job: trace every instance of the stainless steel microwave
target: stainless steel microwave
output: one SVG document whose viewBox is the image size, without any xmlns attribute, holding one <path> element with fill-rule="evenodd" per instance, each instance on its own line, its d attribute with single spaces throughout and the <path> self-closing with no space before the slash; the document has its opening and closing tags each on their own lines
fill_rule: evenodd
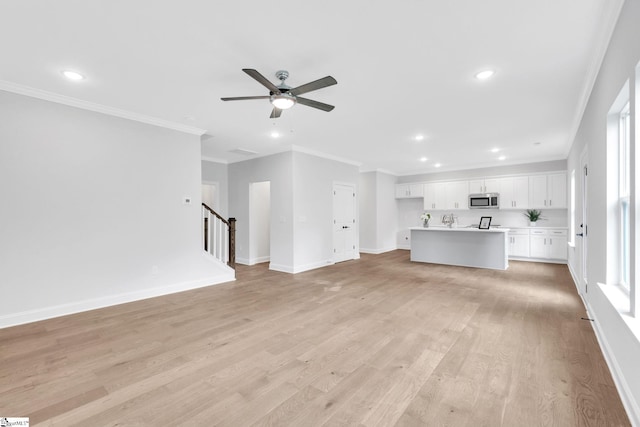
<svg viewBox="0 0 640 427">
<path fill-rule="evenodd" d="M 499 209 L 499 193 L 477 193 L 475 194 L 470 194 L 468 200 L 468 205 L 469 209 Z"/>
</svg>

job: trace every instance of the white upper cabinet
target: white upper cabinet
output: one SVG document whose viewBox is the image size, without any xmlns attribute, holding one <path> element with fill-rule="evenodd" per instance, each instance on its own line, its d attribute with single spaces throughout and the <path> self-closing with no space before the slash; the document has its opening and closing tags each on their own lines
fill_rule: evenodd
<svg viewBox="0 0 640 427">
<path fill-rule="evenodd" d="M 424 210 L 431 210 L 438 209 L 442 210 L 446 209 L 446 183 L 425 183 L 424 186 Z"/>
<path fill-rule="evenodd" d="M 451 210 L 464 210 L 468 209 L 469 183 L 468 181 L 456 181 L 454 182 L 449 182 L 445 183 L 446 201 L 447 199 L 446 209 Z"/>
<path fill-rule="evenodd" d="M 567 208 L 567 177 L 565 173 L 559 173 L 557 174 L 551 174 L 547 176 L 547 195 L 549 204 L 549 208 Z"/>
<path fill-rule="evenodd" d="M 469 181 L 469 194 L 480 193 L 494 193 L 500 191 L 500 179 L 496 178 L 489 178 L 485 179 L 480 179 Z"/>
<path fill-rule="evenodd" d="M 567 208 L 567 190 L 566 173 L 562 172 L 548 175 L 538 175 L 529 177 L 529 207 L 538 209 L 547 208 Z"/>
<path fill-rule="evenodd" d="M 411 183 L 407 184 L 396 184 L 396 198 L 419 198 L 423 197 L 424 193 L 424 184 L 420 183 Z"/>
<path fill-rule="evenodd" d="M 529 177 L 525 176 L 520 177 L 511 177 L 499 179 L 500 207 L 502 209 L 524 209 L 528 208 L 529 202 Z"/>
</svg>

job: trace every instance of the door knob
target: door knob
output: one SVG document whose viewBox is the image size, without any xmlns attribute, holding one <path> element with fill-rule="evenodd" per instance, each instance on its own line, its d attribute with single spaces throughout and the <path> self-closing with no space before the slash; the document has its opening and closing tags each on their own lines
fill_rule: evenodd
<svg viewBox="0 0 640 427">
<path fill-rule="evenodd" d="M 584 234 L 582 233 L 577 233 L 576 236 L 583 237 Z"/>
</svg>

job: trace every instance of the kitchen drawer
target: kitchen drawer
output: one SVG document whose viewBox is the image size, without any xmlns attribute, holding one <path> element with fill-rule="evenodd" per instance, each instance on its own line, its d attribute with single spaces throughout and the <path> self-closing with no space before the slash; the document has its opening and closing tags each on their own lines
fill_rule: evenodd
<svg viewBox="0 0 640 427">
<path fill-rule="evenodd" d="M 533 235 L 537 235 L 546 236 L 548 232 L 547 230 L 541 229 L 537 229 L 533 230 L 534 229 L 530 230 L 530 234 Z"/>
<path fill-rule="evenodd" d="M 516 229 L 513 228 L 508 231 L 509 235 L 529 235 L 529 229 Z"/>
<path fill-rule="evenodd" d="M 567 236 L 567 230 L 548 230 L 548 235 L 553 236 Z"/>
</svg>

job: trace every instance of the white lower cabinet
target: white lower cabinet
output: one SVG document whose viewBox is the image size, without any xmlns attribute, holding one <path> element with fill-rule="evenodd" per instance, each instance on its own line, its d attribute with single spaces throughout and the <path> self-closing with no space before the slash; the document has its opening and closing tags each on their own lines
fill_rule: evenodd
<svg viewBox="0 0 640 427">
<path fill-rule="evenodd" d="M 568 242 L 567 237 L 567 230 L 543 229 L 532 229 L 530 232 L 530 257 L 533 258 L 567 260 L 567 246 Z"/>
<path fill-rule="evenodd" d="M 508 253 L 510 257 L 517 257 L 528 258 L 530 251 L 530 237 L 528 229 L 510 229 L 508 236 Z"/>
</svg>

